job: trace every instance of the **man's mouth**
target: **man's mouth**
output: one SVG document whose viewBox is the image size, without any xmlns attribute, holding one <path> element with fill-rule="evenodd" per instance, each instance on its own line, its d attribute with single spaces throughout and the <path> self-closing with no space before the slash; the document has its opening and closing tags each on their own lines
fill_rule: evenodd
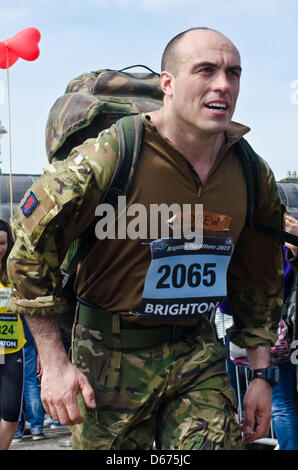
<svg viewBox="0 0 298 470">
<path fill-rule="evenodd" d="M 205 105 L 207 108 L 219 111 L 225 111 L 228 107 L 229 106 L 225 103 L 215 102 L 210 102 Z"/>
</svg>

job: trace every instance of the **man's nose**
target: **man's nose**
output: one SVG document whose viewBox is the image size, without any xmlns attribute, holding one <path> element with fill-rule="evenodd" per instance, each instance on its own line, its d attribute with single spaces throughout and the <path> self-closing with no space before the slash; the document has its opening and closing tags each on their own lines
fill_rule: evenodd
<svg viewBox="0 0 298 470">
<path fill-rule="evenodd" d="M 226 74 L 225 71 L 219 71 L 214 78 L 213 84 L 213 90 L 216 91 L 220 91 L 223 93 L 230 91 L 230 83 Z"/>
</svg>

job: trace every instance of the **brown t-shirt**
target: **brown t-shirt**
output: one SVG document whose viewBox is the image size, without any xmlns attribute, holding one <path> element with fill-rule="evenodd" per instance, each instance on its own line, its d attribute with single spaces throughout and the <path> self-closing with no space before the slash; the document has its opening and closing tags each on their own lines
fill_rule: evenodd
<svg viewBox="0 0 298 470">
<path fill-rule="evenodd" d="M 147 208 L 147 214 L 150 213 L 150 204 L 192 204 L 203 204 L 204 216 L 204 235 L 230 237 L 235 245 L 245 224 L 247 203 L 246 184 L 239 159 L 231 145 L 250 130 L 246 127 L 232 122 L 226 133 L 226 139 L 203 186 L 197 174 L 186 158 L 168 141 L 161 137 L 155 129 L 147 121 L 144 134 L 144 142 L 131 192 L 127 200 L 127 207 L 137 203 Z M 142 297 L 145 277 L 151 261 L 149 239 L 115 239 L 98 240 L 82 265 L 77 277 L 76 288 L 79 297 L 88 302 L 105 310 L 120 313 L 127 321 L 136 321 L 146 324 L 151 324 L 152 320 L 138 318 L 130 313 L 136 311 Z M 146 219 L 147 233 L 150 233 L 150 217 Z M 131 221 L 132 217 L 127 217 L 127 224 Z M 195 323 L 198 319 L 186 321 Z M 223 225 L 217 222 L 224 220 Z M 158 324 L 155 318 L 152 323 Z"/>
</svg>

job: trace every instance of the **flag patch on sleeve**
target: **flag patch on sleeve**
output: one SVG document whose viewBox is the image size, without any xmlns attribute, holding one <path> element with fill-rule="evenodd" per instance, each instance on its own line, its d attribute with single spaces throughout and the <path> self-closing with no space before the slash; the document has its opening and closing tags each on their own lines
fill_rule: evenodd
<svg viewBox="0 0 298 470">
<path fill-rule="evenodd" d="M 33 211 L 39 203 L 39 201 L 35 194 L 31 191 L 30 192 L 27 198 L 24 203 L 21 207 L 24 216 L 28 217 Z"/>
</svg>

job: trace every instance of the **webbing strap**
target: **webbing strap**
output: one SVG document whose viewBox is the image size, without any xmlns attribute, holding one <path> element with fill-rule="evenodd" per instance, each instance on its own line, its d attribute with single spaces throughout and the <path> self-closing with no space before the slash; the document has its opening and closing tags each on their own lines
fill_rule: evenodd
<svg viewBox="0 0 298 470">
<path fill-rule="evenodd" d="M 259 183 L 257 177 L 258 172 L 254 170 L 255 156 L 253 149 L 249 145 L 244 138 L 242 138 L 234 144 L 235 145 L 242 167 L 244 175 L 246 180 L 247 196 L 247 213 L 246 222 L 249 227 L 253 227 L 254 223 L 254 213 L 256 205 L 257 199 L 258 201 Z"/>
<path fill-rule="evenodd" d="M 143 349 L 157 346 L 169 341 L 169 342 L 178 341 L 183 338 L 186 334 L 190 334 L 194 332 L 196 327 L 195 325 L 190 326 L 164 325 L 153 327 L 123 321 L 117 314 L 97 308 L 93 308 L 80 302 L 78 310 L 77 322 L 83 326 L 91 329 L 100 330 L 102 334 L 103 345 L 111 349 Z"/>
<path fill-rule="evenodd" d="M 280 229 L 270 226 L 265 225 L 261 223 L 255 221 L 254 224 L 254 228 L 263 233 L 271 236 L 276 240 L 278 240 L 283 243 L 286 242 L 291 244 L 295 246 L 298 246 L 298 236 L 292 234 Z"/>
<path fill-rule="evenodd" d="M 101 202 L 106 202 L 110 204 L 116 209 L 119 196 L 127 194 L 132 184 L 131 172 L 133 163 L 135 164 L 138 158 L 142 141 L 143 124 L 141 114 L 134 116 L 127 116 L 116 122 L 116 126 L 119 140 L 118 157 L 115 170 L 110 182 L 102 198 Z M 95 227 L 97 221 L 96 217 L 80 237 L 80 244 L 72 260 L 65 273 L 64 285 L 70 277 L 73 276 L 79 263 L 82 261 L 91 249 L 96 240 Z"/>
<path fill-rule="evenodd" d="M 117 349 L 121 348 L 121 342 L 120 323 L 120 317 L 117 315 L 112 315 L 112 341 L 113 349 Z"/>
</svg>

